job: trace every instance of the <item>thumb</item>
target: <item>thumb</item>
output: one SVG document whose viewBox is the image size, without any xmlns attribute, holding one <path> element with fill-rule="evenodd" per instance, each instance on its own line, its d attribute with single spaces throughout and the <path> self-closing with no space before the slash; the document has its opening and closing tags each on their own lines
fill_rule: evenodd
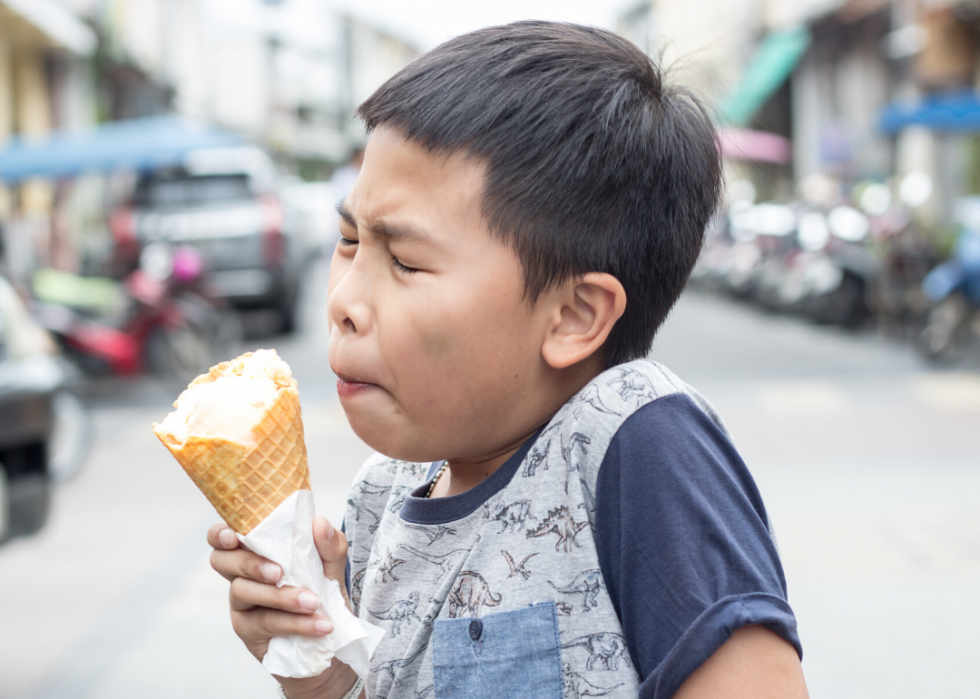
<svg viewBox="0 0 980 699">
<path fill-rule="evenodd" d="M 348 543 L 343 533 L 333 527 L 323 516 L 314 518 L 313 525 L 313 539 L 323 563 L 324 576 L 335 580 L 340 583 L 341 588 L 345 588 L 345 571 L 347 563 L 347 555 Z"/>
</svg>

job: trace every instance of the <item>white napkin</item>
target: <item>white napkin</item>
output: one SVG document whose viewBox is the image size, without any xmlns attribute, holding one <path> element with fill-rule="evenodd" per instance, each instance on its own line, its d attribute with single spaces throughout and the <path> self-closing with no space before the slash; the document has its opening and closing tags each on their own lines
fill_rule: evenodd
<svg viewBox="0 0 980 699">
<path fill-rule="evenodd" d="M 325 637 L 285 636 L 272 638 L 262 664 L 269 672 L 284 677 L 298 678 L 316 676 L 330 666 L 333 656 L 349 665 L 362 679 L 368 676 L 370 656 L 386 631 L 356 617 L 348 610 L 338 584 L 324 576 L 322 563 L 313 541 L 312 526 L 314 503 L 312 491 L 298 490 L 291 495 L 247 535 L 238 537 L 246 548 L 280 565 L 284 573 L 277 585 L 281 587 L 287 585 L 303 587 L 319 595 L 320 605 L 315 612 L 328 615 L 336 629 Z"/>
</svg>

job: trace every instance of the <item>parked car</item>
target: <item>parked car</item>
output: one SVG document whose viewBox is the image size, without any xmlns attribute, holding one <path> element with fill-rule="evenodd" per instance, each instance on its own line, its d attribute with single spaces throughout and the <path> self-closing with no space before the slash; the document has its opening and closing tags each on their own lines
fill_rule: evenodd
<svg viewBox="0 0 980 699">
<path fill-rule="evenodd" d="M 280 315 L 282 329 L 288 333 L 294 328 L 298 295 L 306 268 L 315 255 L 316 241 L 312 241 L 296 210 L 282 196 L 280 179 L 275 165 L 263 151 L 254 146 L 192 151 L 181 167 L 153 172 L 140 177 L 131 202 L 112 216 L 110 227 L 119 250 L 128 251 L 134 261 L 142 247 L 156 242 L 194 246 L 205 262 L 206 283 L 212 296 L 226 300 L 236 309 L 272 309 Z"/>
<path fill-rule="evenodd" d="M 31 534 L 40 529 L 47 519 L 53 482 L 70 478 L 83 464 L 88 451 L 90 433 L 87 410 L 73 389 L 71 368 L 57 357 L 56 346 L 44 330 L 33 321 L 12 285 L 0 273 L 0 542 L 16 536 Z"/>
</svg>

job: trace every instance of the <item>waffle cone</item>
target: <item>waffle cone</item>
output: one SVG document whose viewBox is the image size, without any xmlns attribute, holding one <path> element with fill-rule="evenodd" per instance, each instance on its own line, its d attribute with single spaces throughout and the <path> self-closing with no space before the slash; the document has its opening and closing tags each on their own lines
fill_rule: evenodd
<svg viewBox="0 0 980 699">
<path fill-rule="evenodd" d="M 218 437 L 204 437 L 189 434 L 182 443 L 155 423 L 154 432 L 232 529 L 245 536 L 296 490 L 310 489 L 307 459 L 298 391 L 295 380 L 289 377 L 279 389 L 277 399 L 269 407 L 261 420 L 253 429 L 255 446 L 246 446 Z M 191 385 L 214 380 L 230 363 L 225 363 L 212 369 L 210 373 L 197 378 Z"/>
</svg>

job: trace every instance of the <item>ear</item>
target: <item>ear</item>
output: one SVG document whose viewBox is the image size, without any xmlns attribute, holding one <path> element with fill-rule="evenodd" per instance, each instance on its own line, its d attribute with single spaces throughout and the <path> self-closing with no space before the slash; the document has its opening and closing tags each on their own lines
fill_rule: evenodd
<svg viewBox="0 0 980 699">
<path fill-rule="evenodd" d="M 622 316 L 626 306 L 626 293 L 620 281 L 608 273 L 588 273 L 571 280 L 556 290 L 556 301 L 552 321 L 542 346 L 542 356 L 553 369 L 565 369 L 595 354 L 604 344 L 617 320 Z"/>
</svg>

